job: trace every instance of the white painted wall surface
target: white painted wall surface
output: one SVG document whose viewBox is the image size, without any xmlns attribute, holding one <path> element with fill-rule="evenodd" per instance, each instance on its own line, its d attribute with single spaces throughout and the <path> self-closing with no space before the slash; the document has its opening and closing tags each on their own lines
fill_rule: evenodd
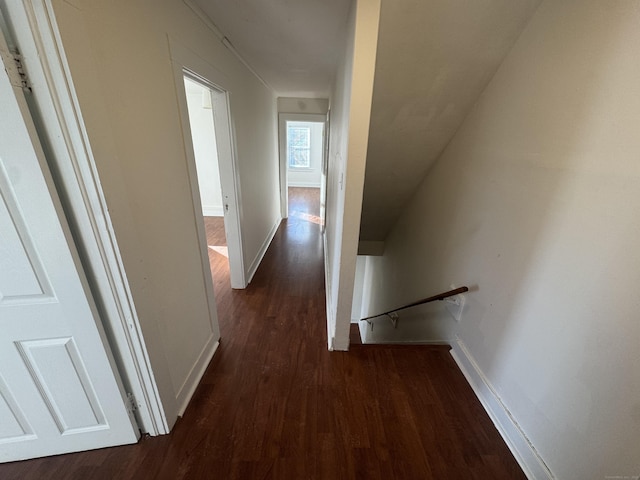
<svg viewBox="0 0 640 480">
<path fill-rule="evenodd" d="M 457 331 L 462 347 L 492 390 L 493 398 L 502 404 L 557 479 L 634 477 L 640 474 L 640 357 L 638 350 L 640 335 L 638 285 L 640 281 L 640 161 L 640 61 L 640 4 L 636 1 L 544 2 L 425 181 L 386 240 L 385 257 L 372 258 L 375 281 L 370 282 L 372 309 L 447 289 L 451 282 L 470 285 L 466 309 Z M 452 323 L 448 335 L 456 332 L 456 324 Z"/>
<path fill-rule="evenodd" d="M 327 189 L 327 212 L 325 238 L 325 264 L 329 349 L 347 350 L 349 345 L 349 334 L 363 188 L 375 62 L 377 33 L 380 10 L 380 0 L 357 0 L 353 3 L 348 30 L 345 54 L 337 74 L 331 100 L 330 137 Z"/>
<path fill-rule="evenodd" d="M 305 98 L 283 97 L 277 97 L 277 105 L 278 113 L 312 114 L 327 114 L 329 107 L 329 100 L 325 98 Z"/>
<path fill-rule="evenodd" d="M 185 83 L 190 124 L 198 179 L 203 216 L 224 216 L 222 193 L 221 189 L 213 114 L 211 103 L 210 90 L 186 78 Z"/>
<path fill-rule="evenodd" d="M 310 168 L 292 168 L 288 165 L 288 185 L 291 187 L 301 187 L 320 188 L 321 184 L 323 145 L 323 135 L 324 123 L 299 122 L 293 121 L 286 124 L 289 126 L 305 126 L 310 128 Z"/>
<path fill-rule="evenodd" d="M 491 0 L 469 1 L 432 0 L 383 1 L 382 6 L 374 89 L 362 219 L 360 230 L 361 240 L 380 241 L 384 239 L 422 180 L 467 116 L 542 0 Z"/>
<path fill-rule="evenodd" d="M 366 269 L 366 257 L 364 256 L 358 255 L 356 259 L 356 265 L 354 283 L 354 287 L 351 317 L 351 323 L 357 323 L 361 317 L 362 302 L 363 296 L 363 291 Z"/>
<path fill-rule="evenodd" d="M 185 149 L 186 139 L 182 131 L 168 40 L 181 44 L 216 69 L 231 87 L 231 111 L 234 122 L 242 202 L 245 265 L 251 265 L 269 234 L 280 221 L 276 132 L 276 103 L 274 95 L 227 50 L 216 36 L 184 3 L 169 0 L 94 2 L 79 0 L 54 0 L 54 7 L 99 173 L 167 417 L 172 426 L 180 407 L 176 400 L 195 380 L 207 349 L 219 336 L 215 318 L 211 318 L 208 306 L 188 176 Z"/>
</svg>

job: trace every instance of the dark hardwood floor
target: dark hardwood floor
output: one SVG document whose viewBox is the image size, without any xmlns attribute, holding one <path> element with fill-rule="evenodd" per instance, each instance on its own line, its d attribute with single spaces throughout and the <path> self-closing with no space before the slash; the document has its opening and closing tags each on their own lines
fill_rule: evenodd
<svg viewBox="0 0 640 480">
<path fill-rule="evenodd" d="M 221 345 L 185 413 L 169 436 L 143 438 L 139 444 L 0 465 L 0 480 L 27 479 L 364 479 L 520 479 L 525 477 L 451 357 L 447 347 L 352 345 L 350 352 L 327 352 L 322 241 L 315 210 L 299 207 L 292 200 L 290 218 L 282 223 L 253 281 L 246 290 L 230 290 L 228 279 L 220 281 L 225 262 L 210 250 L 222 337 Z"/>
</svg>

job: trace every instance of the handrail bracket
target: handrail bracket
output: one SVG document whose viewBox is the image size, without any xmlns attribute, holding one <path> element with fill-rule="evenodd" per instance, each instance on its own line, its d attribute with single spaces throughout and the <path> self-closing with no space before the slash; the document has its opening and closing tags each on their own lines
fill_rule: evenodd
<svg viewBox="0 0 640 480">
<path fill-rule="evenodd" d="M 390 312 L 388 313 L 382 314 L 379 316 L 385 316 L 389 318 L 392 324 L 394 329 L 396 329 L 398 324 L 399 316 L 396 312 Z M 370 330 L 373 331 L 373 329 L 375 324 L 376 323 L 371 320 L 373 319 L 363 319 L 359 321 L 366 321 L 366 323 L 370 326 Z"/>
</svg>

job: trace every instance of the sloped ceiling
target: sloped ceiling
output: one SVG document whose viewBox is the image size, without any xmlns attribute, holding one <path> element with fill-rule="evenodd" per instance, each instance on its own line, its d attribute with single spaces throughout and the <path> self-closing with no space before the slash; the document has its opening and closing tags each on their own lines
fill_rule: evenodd
<svg viewBox="0 0 640 480">
<path fill-rule="evenodd" d="M 360 240 L 379 241 L 384 239 L 419 184 L 463 121 L 534 12 L 541 0 L 383 0 L 382 4 L 365 180 Z"/>
<path fill-rule="evenodd" d="M 190 0 L 200 8 L 230 41 L 233 46 L 241 55 L 279 96 L 321 98 L 328 98 L 344 42 L 345 29 L 351 0 Z"/>
</svg>

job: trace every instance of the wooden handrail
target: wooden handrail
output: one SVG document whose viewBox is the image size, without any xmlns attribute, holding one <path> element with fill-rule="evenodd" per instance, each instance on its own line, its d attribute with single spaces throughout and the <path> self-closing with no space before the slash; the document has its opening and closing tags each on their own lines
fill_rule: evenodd
<svg viewBox="0 0 640 480">
<path fill-rule="evenodd" d="M 360 319 L 362 321 L 369 320 L 381 316 L 390 314 L 400 310 L 431 302 L 438 300 L 442 300 L 446 298 L 460 294 L 469 291 L 469 287 L 463 286 L 452 290 L 419 300 L 410 304 L 400 307 L 394 309 L 386 312 L 371 316 Z"/>
</svg>

